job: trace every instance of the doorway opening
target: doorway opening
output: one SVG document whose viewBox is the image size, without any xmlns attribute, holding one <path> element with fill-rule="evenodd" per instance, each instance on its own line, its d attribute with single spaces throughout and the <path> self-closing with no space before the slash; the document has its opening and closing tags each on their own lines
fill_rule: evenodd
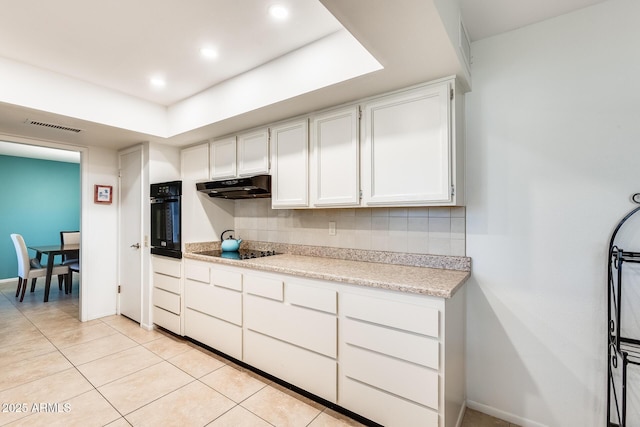
<svg viewBox="0 0 640 427">
<path fill-rule="evenodd" d="M 17 275 L 17 258 L 13 244 L 9 236 L 13 233 L 22 234 L 28 246 L 40 246 L 60 244 L 60 231 L 81 231 L 83 168 L 82 160 L 84 149 L 80 147 L 70 147 L 65 145 L 40 141 L 17 141 L 12 138 L 1 137 L 0 142 L 0 177 L 4 184 L 0 190 L 0 196 L 7 201 L 0 225 L 0 281 L 5 289 L 10 286 L 5 282 L 14 282 Z M 58 278 L 53 276 L 51 282 L 50 300 L 64 300 L 65 311 L 82 321 L 82 274 L 72 273 L 71 293 L 66 296 L 64 283 L 58 285 Z M 23 300 L 36 304 L 45 304 L 43 300 L 45 277 L 37 279 L 34 293 L 29 292 L 31 288 L 31 280 Z M 34 251 L 29 249 L 29 257 L 35 257 Z M 60 256 L 56 256 L 55 263 L 61 263 Z M 42 265 L 46 267 L 46 260 L 42 259 Z"/>
</svg>

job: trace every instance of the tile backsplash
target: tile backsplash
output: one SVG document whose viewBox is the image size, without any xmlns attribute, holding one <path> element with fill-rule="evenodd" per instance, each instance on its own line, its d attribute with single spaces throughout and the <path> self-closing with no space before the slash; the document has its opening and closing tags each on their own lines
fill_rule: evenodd
<svg viewBox="0 0 640 427">
<path fill-rule="evenodd" d="M 235 206 L 235 225 L 236 237 L 249 240 L 294 244 L 398 252 L 439 255 L 465 256 L 465 207 L 369 208 L 345 209 L 311 209 L 305 210 L 271 209 L 271 199 L 237 200 Z M 336 235 L 329 235 L 329 222 L 336 222 Z"/>
</svg>

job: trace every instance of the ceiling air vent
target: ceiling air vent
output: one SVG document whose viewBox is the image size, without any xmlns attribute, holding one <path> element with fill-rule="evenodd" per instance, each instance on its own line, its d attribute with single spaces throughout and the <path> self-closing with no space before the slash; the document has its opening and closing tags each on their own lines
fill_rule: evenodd
<svg viewBox="0 0 640 427">
<path fill-rule="evenodd" d="M 79 129 L 70 127 L 56 124 L 49 123 L 38 121 L 27 119 L 25 122 L 26 124 L 33 125 L 50 128 L 65 131 L 77 133 L 81 132 L 83 130 Z"/>
</svg>

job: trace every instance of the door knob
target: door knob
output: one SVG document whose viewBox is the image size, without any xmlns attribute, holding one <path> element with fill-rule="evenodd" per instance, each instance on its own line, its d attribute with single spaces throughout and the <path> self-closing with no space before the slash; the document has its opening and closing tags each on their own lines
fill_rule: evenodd
<svg viewBox="0 0 640 427">
<path fill-rule="evenodd" d="M 138 249 L 140 248 L 140 244 L 138 243 L 132 245 L 129 247 L 133 248 Z"/>
</svg>

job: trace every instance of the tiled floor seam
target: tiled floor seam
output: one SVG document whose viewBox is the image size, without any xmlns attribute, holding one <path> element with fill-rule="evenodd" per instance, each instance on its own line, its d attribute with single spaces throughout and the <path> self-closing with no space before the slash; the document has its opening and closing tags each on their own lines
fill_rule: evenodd
<svg viewBox="0 0 640 427">
<path fill-rule="evenodd" d="M 18 387 L 24 386 L 34 382 L 42 380 L 45 378 L 68 371 L 72 370 L 73 369 L 78 369 L 74 366 L 73 366 L 66 369 L 38 378 L 18 384 L 13 387 L 8 388 L 0 391 L 4 392 L 9 391 Z M 87 392 L 88 391 L 85 391 L 72 396 L 67 400 L 77 397 Z M 90 383 L 93 388 L 93 386 L 90 382 L 89 385 Z"/>
<path fill-rule="evenodd" d="M 101 397 L 123 417 L 126 415 L 122 414 L 104 394 L 86 377 L 78 367 L 84 364 L 76 365 L 72 363 L 77 372 L 92 386 L 95 391 L 99 393 Z M 126 375 L 131 375 L 138 372 L 161 363 L 163 362 L 161 360 L 160 362 L 154 363 L 146 367 L 130 373 Z M 112 383 L 119 380 L 124 377 L 120 377 L 100 385 L 102 387 Z M 99 360 L 113 355 L 107 355 L 100 358 L 93 360 Z M 123 352 L 131 349 L 120 350 Z M 93 361 L 86 363 L 92 363 Z M 113 354 L 118 354 L 118 352 Z"/>
<path fill-rule="evenodd" d="M 160 396 L 153 400 L 131 411 L 126 414 L 122 415 L 125 420 L 130 424 L 132 423 L 126 418 L 134 413 L 151 404 L 181 389 L 182 389 L 195 382 L 198 382 L 210 388 L 220 394 L 231 400 L 230 398 L 219 391 L 203 383 L 198 379 L 194 378 L 194 380 L 176 389 L 169 392 L 162 396 Z M 234 402 L 234 405 L 226 411 L 209 421 L 205 425 L 205 426 L 209 425 L 235 408 L 240 405 Z"/>
<path fill-rule="evenodd" d="M 311 426 L 317 418 L 318 419 L 321 415 L 321 414 L 325 412 L 326 408 L 322 410 L 305 426 L 307 427 Z"/>
<path fill-rule="evenodd" d="M 194 379 L 194 381 L 191 381 L 175 389 L 168 392 L 163 395 L 156 398 L 150 401 L 139 407 L 132 410 L 127 413 L 121 415 L 126 418 L 127 416 L 132 414 L 141 409 L 169 395 L 170 394 L 175 392 L 197 381 L 197 379 Z M 104 398 L 108 401 L 108 399 Z M 128 419 L 127 422 L 129 422 Z"/>
<path fill-rule="evenodd" d="M 252 411 L 248 408 L 239 403 L 235 406 L 239 406 L 241 407 L 245 410 L 249 412 L 258 418 L 271 426 L 278 427 L 256 413 Z M 248 399 L 246 399 L 242 401 L 246 401 Z M 233 409 L 236 407 L 234 406 L 232 409 Z"/>
</svg>

